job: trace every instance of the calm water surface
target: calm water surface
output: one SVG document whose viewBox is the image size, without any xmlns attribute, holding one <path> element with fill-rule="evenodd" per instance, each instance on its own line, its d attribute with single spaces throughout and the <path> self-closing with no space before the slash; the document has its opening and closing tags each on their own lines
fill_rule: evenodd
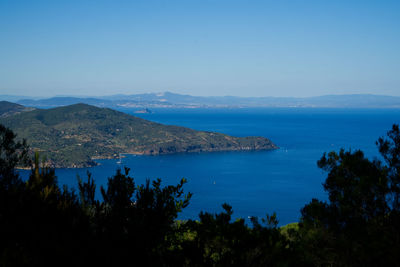
<svg viewBox="0 0 400 267">
<path fill-rule="evenodd" d="M 324 153 L 333 150 L 337 151 L 342 147 L 348 149 L 362 149 L 370 159 L 378 156 L 375 142 L 379 136 L 385 135 L 393 123 L 400 123 L 400 110 L 313 109 L 270 109 L 156 109 L 153 114 L 133 114 L 143 118 L 161 123 L 184 126 L 200 130 L 215 131 L 237 136 L 264 136 L 269 138 L 281 148 L 277 150 L 253 152 L 228 152 L 184 154 L 153 156 L 128 156 L 122 160 L 122 165 L 116 164 L 117 160 L 100 160 L 101 165 L 90 169 L 61 169 L 55 170 L 60 183 L 76 188 L 76 175 L 85 176 L 87 170 L 91 171 L 98 186 L 107 184 L 107 178 L 115 173 L 116 168 L 123 166 L 131 167 L 131 173 L 137 184 L 144 183 L 146 179 L 161 178 L 164 185 L 177 183 L 184 176 L 188 181 L 184 190 L 194 193 L 190 204 L 179 218 L 196 218 L 201 210 L 213 212 L 221 212 L 221 205 L 225 202 L 233 206 L 234 216 L 246 218 L 250 216 L 264 217 L 268 213 L 276 212 L 281 225 L 297 221 L 300 215 L 300 209 L 313 198 L 326 199 L 327 197 L 322 188 L 322 184 L 326 177 L 326 173 L 316 167 L 316 162 Z M 123 110 L 129 114 L 133 111 Z"/>
</svg>

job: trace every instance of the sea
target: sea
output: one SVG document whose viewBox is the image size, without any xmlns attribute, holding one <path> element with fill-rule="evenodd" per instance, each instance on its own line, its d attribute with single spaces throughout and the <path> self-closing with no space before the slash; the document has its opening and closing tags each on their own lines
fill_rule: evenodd
<svg viewBox="0 0 400 267">
<path fill-rule="evenodd" d="M 353 151 L 361 149 L 369 159 L 380 158 L 376 143 L 377 138 L 385 135 L 394 123 L 400 124 L 400 109 L 339 109 L 317 108 L 221 108 L 215 109 L 205 108 L 203 109 L 153 109 L 151 114 L 138 114 L 128 108 L 121 111 L 153 121 L 165 124 L 189 127 L 198 130 L 219 132 L 235 136 L 263 136 L 273 141 L 280 149 L 267 151 L 218 152 L 208 153 L 187 153 L 151 156 L 145 155 L 123 155 L 120 163 L 118 159 L 106 160 L 97 160 L 101 164 L 93 168 L 71 169 L 56 169 L 59 185 L 67 184 L 70 188 L 77 188 L 77 174 L 84 179 L 89 170 L 97 183 L 97 197 L 101 198 L 99 190 L 100 186 L 106 186 L 108 178 L 114 174 L 118 168 L 129 167 L 137 185 L 145 183 L 146 179 L 153 180 L 160 177 L 163 185 L 173 185 L 178 183 L 182 177 L 188 180 L 183 191 L 193 193 L 189 206 L 179 215 L 179 219 L 197 219 L 200 212 L 218 213 L 222 211 L 221 204 L 226 203 L 233 207 L 233 219 L 243 218 L 247 221 L 252 216 L 263 218 L 276 212 L 279 226 L 298 221 L 301 215 L 301 209 L 314 198 L 328 201 L 328 195 L 323 189 L 323 184 L 327 176 L 326 172 L 317 167 L 317 162 L 325 152 L 338 151 L 342 148 Z M 29 172 L 23 170 L 22 175 L 26 177 Z"/>
</svg>

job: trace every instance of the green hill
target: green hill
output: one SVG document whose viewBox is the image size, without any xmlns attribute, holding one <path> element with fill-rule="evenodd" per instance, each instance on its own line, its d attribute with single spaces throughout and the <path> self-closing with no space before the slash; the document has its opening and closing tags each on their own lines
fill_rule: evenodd
<svg viewBox="0 0 400 267">
<path fill-rule="evenodd" d="M 0 101 L 0 118 L 8 117 L 9 116 L 23 112 L 27 111 L 31 111 L 35 109 L 34 108 L 26 107 L 21 105 L 6 101 Z"/>
<path fill-rule="evenodd" d="M 198 131 L 183 127 L 163 125 L 113 110 L 105 108 L 100 108 L 84 104 L 77 104 L 68 106 L 45 110 L 38 109 L 33 111 L 18 114 L 0 119 L 0 123 L 10 128 L 17 133 L 18 137 L 27 139 L 32 149 L 40 150 L 49 159 L 49 163 L 55 167 L 81 167 L 95 165 L 94 159 L 117 157 L 119 153 L 146 154 L 166 154 L 184 152 L 255 150 L 273 149 L 277 148 L 269 139 L 261 137 L 234 137 L 219 133 Z"/>
</svg>

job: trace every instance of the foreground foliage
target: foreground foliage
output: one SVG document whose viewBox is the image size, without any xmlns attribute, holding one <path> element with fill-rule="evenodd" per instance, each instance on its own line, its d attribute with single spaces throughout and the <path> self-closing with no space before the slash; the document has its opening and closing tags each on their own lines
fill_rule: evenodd
<svg viewBox="0 0 400 267">
<path fill-rule="evenodd" d="M 314 199 L 302 209 L 301 235 L 301 243 L 306 247 L 305 251 L 316 265 L 355 266 L 396 266 L 400 264 L 400 170 L 400 132 L 397 124 L 388 133 L 388 138 L 379 138 L 377 144 L 384 161 L 375 160 L 371 161 L 365 158 L 363 152 L 358 150 L 354 152 L 341 150 L 339 153 L 331 152 L 327 155 L 325 153 L 318 163 L 319 167 L 327 171 L 328 176 L 323 186 L 329 196 L 329 202 L 325 202 Z"/>
<path fill-rule="evenodd" d="M 377 143 L 384 162 L 367 159 L 361 151 L 342 151 L 325 154 L 318 162 L 319 167 L 329 172 L 324 186 L 330 201 L 313 200 L 303 208 L 301 221 L 280 228 L 275 214 L 262 219 L 252 218 L 250 226 L 242 219 L 232 220 L 233 209 L 228 204 L 223 205 L 224 211 L 218 214 L 200 213 L 199 220 L 178 221 L 177 216 L 189 203 L 192 194 L 184 194 L 185 178 L 177 185 L 163 187 L 160 179 L 137 186 L 129 173 L 129 169 L 117 170 L 116 174 L 108 179 L 107 187 L 96 191 L 96 183 L 89 172 L 85 179 L 79 178 L 78 193 L 66 187 L 59 188 L 54 169 L 40 168 L 39 155 L 35 156 L 30 177 L 23 182 L 14 169 L 17 164 L 26 163 L 27 147 L 24 142 L 16 142 L 14 133 L 0 125 L 0 266 L 44 266 L 48 265 L 77 266 L 119 266 L 123 265 L 144 266 L 399 266 L 400 236 L 400 134 L 398 125 L 394 125 L 386 138 L 380 138 Z M 95 193 L 100 192 L 102 201 Z"/>
</svg>

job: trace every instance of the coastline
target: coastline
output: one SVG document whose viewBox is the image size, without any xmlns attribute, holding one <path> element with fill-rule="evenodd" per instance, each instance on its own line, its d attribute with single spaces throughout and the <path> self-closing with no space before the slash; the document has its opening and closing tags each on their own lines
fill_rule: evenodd
<svg viewBox="0 0 400 267">
<path fill-rule="evenodd" d="M 139 151 L 126 152 L 118 153 L 123 156 L 120 158 L 126 158 L 122 155 L 145 155 L 152 156 L 167 155 L 182 154 L 189 153 L 187 154 L 196 153 L 214 153 L 223 152 L 258 151 L 276 150 L 280 148 L 271 142 L 271 147 L 254 148 L 248 147 L 235 148 L 215 149 L 204 149 L 185 151 L 173 151 L 175 152 L 168 151 L 162 152 L 156 151 L 150 152 L 152 151 L 143 151 L 137 152 Z M 117 159 L 121 157 L 115 155 L 117 154 L 111 155 L 113 156 L 108 155 L 100 156 L 92 156 L 90 162 L 85 162 L 73 163 L 69 165 L 61 165 L 55 162 L 49 164 L 51 168 L 58 169 L 63 169 L 61 168 L 70 169 L 74 169 L 89 168 L 101 165 L 100 163 L 96 162 L 96 160 L 113 159 Z M 31 167 L 24 168 L 28 170 Z"/>
</svg>

